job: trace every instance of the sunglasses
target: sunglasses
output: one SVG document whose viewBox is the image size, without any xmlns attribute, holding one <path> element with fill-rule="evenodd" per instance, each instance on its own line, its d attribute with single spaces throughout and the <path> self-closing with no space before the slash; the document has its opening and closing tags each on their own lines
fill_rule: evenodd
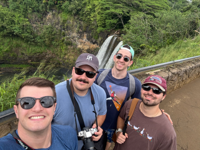
<svg viewBox="0 0 200 150">
<path fill-rule="evenodd" d="M 124 61 L 127 62 L 131 59 L 130 58 L 126 56 L 122 57 L 124 56 L 121 55 L 123 54 L 118 53 L 117 55 L 116 53 L 116 58 L 119 59 L 120 59 L 123 57 L 124 58 Z"/>
<path fill-rule="evenodd" d="M 87 74 L 85 75 L 89 78 L 92 78 L 97 74 L 91 71 L 86 71 L 80 68 L 75 68 L 75 72 L 77 75 L 81 75 L 85 73 Z"/>
<path fill-rule="evenodd" d="M 153 88 L 148 85 L 144 85 L 146 84 L 142 85 L 142 89 L 146 91 L 150 91 L 152 88 L 153 93 L 158 94 L 163 93 L 163 91 L 161 89 L 157 88 Z"/>
<path fill-rule="evenodd" d="M 53 105 L 56 101 L 56 98 L 52 96 L 43 96 L 45 97 L 37 98 L 29 97 L 25 97 L 17 99 L 17 100 L 20 104 L 23 109 L 29 109 L 33 108 L 34 104 L 35 106 L 36 100 L 40 100 L 40 104 L 45 108 L 49 108 L 53 106 Z"/>
</svg>

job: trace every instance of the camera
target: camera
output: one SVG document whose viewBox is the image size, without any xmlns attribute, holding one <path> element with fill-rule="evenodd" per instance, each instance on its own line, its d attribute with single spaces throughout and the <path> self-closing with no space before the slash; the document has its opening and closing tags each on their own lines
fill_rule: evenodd
<svg viewBox="0 0 200 150">
<path fill-rule="evenodd" d="M 85 127 L 84 126 L 83 131 L 78 132 L 78 137 L 82 138 L 84 145 L 84 149 L 87 150 L 95 150 L 95 146 L 94 143 L 91 138 L 94 133 L 98 131 L 97 130 L 96 128 L 91 128 Z"/>
</svg>

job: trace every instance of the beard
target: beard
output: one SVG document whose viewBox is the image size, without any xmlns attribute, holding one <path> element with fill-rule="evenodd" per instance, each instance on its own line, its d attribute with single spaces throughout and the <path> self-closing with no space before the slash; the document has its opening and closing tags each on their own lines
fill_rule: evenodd
<svg viewBox="0 0 200 150">
<path fill-rule="evenodd" d="M 160 99 L 155 100 L 157 99 L 153 100 L 153 103 L 151 99 L 151 102 L 150 100 L 146 100 L 142 95 L 141 99 L 145 106 L 152 107 L 159 105 L 162 101 L 162 99 L 158 100 Z"/>
</svg>

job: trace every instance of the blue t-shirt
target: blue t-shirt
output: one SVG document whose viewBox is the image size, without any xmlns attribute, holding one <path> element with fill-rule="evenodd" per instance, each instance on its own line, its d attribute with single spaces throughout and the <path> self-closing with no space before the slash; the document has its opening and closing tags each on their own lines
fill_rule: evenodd
<svg viewBox="0 0 200 150">
<path fill-rule="evenodd" d="M 105 90 L 107 99 L 107 113 L 106 118 L 102 126 L 103 129 L 105 130 L 110 129 L 114 129 L 116 128 L 117 120 L 120 110 L 123 106 L 125 102 L 129 99 L 130 96 L 129 91 L 130 93 L 129 86 L 129 77 L 128 72 L 125 78 L 121 79 L 117 79 L 112 76 L 111 70 L 111 68 L 109 72 L 103 81 L 100 86 Z M 135 82 L 135 91 L 133 95 L 131 95 L 131 98 L 137 98 L 141 99 L 141 84 L 140 80 L 135 77 L 134 76 Z M 100 69 L 97 77 L 96 78 L 95 83 L 97 83 L 97 79 L 104 69 Z"/>
<path fill-rule="evenodd" d="M 78 148 L 78 142 L 76 133 L 74 129 L 69 126 L 53 125 L 52 126 L 52 142 L 50 147 L 49 148 L 37 149 L 38 150 L 77 150 Z M 25 150 L 22 146 L 18 144 L 11 134 L 8 134 L 8 135 L 1 138 L 0 139 L 0 150 Z"/>
<path fill-rule="evenodd" d="M 65 81 L 56 85 L 57 102 L 56 109 L 53 120 L 53 123 L 58 124 L 66 125 L 70 125 L 72 127 L 76 130 L 76 127 L 74 113 L 74 107 L 66 87 L 66 81 Z M 95 121 L 95 114 L 93 113 L 94 109 L 94 108 L 91 102 L 91 97 L 90 90 L 88 90 L 87 94 L 84 96 L 80 96 L 75 93 L 74 92 L 74 96 L 79 105 L 84 122 L 85 126 L 88 127 L 92 127 L 92 126 Z M 107 111 L 106 106 L 106 95 L 104 90 L 99 86 L 95 84 L 92 84 L 91 88 L 92 92 L 95 102 L 95 109 L 97 113 L 97 115 L 105 115 Z M 78 131 L 82 131 L 81 130 L 77 115 L 76 114 L 76 119 L 78 130 Z M 79 148 L 80 150 L 83 145 L 83 143 L 80 139 L 78 142 L 78 150 Z M 69 81 L 71 82 L 71 78 Z"/>
</svg>

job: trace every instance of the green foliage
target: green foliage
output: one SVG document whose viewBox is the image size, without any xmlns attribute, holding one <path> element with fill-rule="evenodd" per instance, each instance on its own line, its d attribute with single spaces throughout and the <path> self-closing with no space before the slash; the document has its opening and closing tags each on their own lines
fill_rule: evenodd
<svg viewBox="0 0 200 150">
<path fill-rule="evenodd" d="M 180 40 L 178 41 L 173 44 L 170 45 L 165 47 L 158 50 L 157 53 L 148 53 L 144 56 L 138 56 L 138 55 L 133 59 L 134 63 L 133 64 L 129 69 L 130 70 L 144 67 L 158 64 L 171 61 L 192 57 L 200 55 L 199 47 L 200 45 L 200 37 L 199 35 L 195 37 L 196 38 L 185 40 L 186 41 Z"/>
<path fill-rule="evenodd" d="M 15 12 L 11 11 L 7 8 L 3 7 L 0 4 L 0 35 L 5 36 L 18 36 L 24 39 L 28 39 L 31 40 L 33 38 L 32 33 L 31 25 L 30 24 L 28 20 L 29 19 L 24 18 L 22 15 Z"/>
<path fill-rule="evenodd" d="M 70 1 L 66 1 L 61 7 L 63 11 L 67 13 L 72 15 L 76 15 L 79 14 L 79 13 L 82 8 L 82 0 L 72 0 Z"/>
<path fill-rule="evenodd" d="M 191 13 L 190 13 L 183 15 L 180 11 L 172 10 L 170 11 L 163 11 L 156 13 L 155 12 L 155 17 L 142 13 L 138 13 L 132 16 L 130 21 L 130 25 L 129 25 L 125 27 L 126 35 L 123 36 L 123 40 L 127 43 L 128 43 L 133 46 L 136 51 L 136 53 L 143 53 L 143 49 L 145 49 L 149 52 L 155 52 L 162 47 L 172 44 L 178 40 L 195 35 L 194 30 L 198 28 L 199 23 L 198 22 L 198 18 L 197 14 L 196 16 Z"/>
<path fill-rule="evenodd" d="M 132 0 L 108 0 L 110 1 L 104 0 L 100 1 L 94 0 L 84 0 L 83 3 L 84 8 L 82 11 L 82 18 L 88 22 L 94 26 L 92 27 L 97 27 L 97 31 L 98 33 L 105 30 L 118 29 L 123 29 L 125 24 L 128 23 L 129 20 L 131 16 L 134 12 L 143 12 L 147 14 L 152 14 L 152 15 L 156 12 L 165 9 L 169 9 L 169 7 L 166 0 L 162 0 L 158 1 L 154 0 L 152 1 L 142 0 L 138 1 Z"/>
<path fill-rule="evenodd" d="M 8 79 L 0 84 L 0 112 L 6 110 L 10 108 L 12 108 L 15 103 L 15 100 L 17 91 L 22 83 L 27 79 L 31 77 L 40 77 L 45 78 L 49 80 L 54 82 L 56 84 L 60 82 L 60 81 L 54 78 L 56 77 L 51 75 L 54 74 L 56 70 L 55 70 L 53 65 L 46 65 L 46 63 L 44 62 L 42 62 L 35 73 L 31 76 L 27 76 L 24 74 L 26 74 L 28 70 L 27 69 L 23 71 L 19 74 L 15 74 L 13 78 L 12 79 Z"/>
</svg>

